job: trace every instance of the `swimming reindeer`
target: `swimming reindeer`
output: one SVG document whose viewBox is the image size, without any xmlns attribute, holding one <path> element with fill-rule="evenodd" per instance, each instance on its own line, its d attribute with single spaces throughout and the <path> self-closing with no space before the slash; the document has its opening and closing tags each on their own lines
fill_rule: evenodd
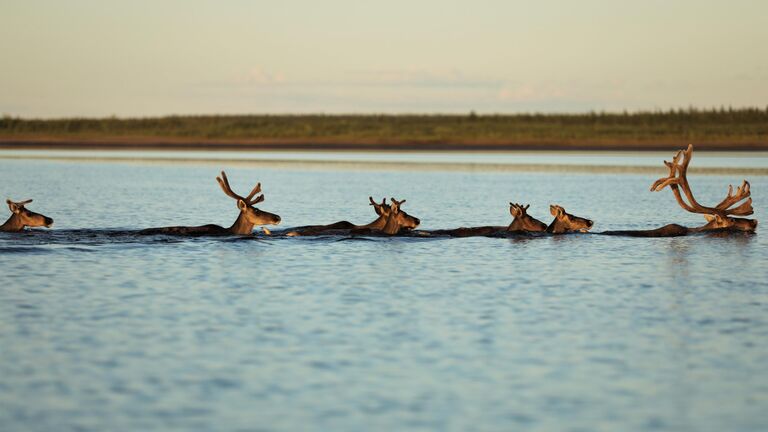
<svg viewBox="0 0 768 432">
<path fill-rule="evenodd" d="M 33 201 L 32 199 L 19 202 L 14 202 L 7 198 L 6 202 L 12 214 L 7 221 L 0 226 L 0 231 L 5 232 L 18 232 L 23 231 L 25 227 L 43 227 L 50 228 L 54 222 L 52 218 L 28 210 L 25 206 Z"/>
<path fill-rule="evenodd" d="M 554 217 L 554 219 L 546 229 L 546 233 L 557 234 L 561 234 L 573 232 L 586 232 L 593 227 L 593 221 L 567 213 L 564 208 L 558 205 L 550 205 L 550 212 Z"/>
<path fill-rule="evenodd" d="M 391 198 L 392 204 L 387 204 L 385 197 L 380 204 L 375 201 L 369 196 L 369 205 L 373 206 L 374 210 L 378 217 L 373 222 L 363 225 L 356 225 L 346 221 L 340 221 L 332 224 L 305 226 L 294 228 L 287 232 L 285 236 L 347 235 L 346 234 L 367 234 L 383 233 L 392 235 L 398 233 L 402 230 L 408 230 L 416 228 L 421 223 L 419 219 L 409 215 L 404 211 L 400 209 L 400 205 L 406 201 L 401 201 Z"/>
<path fill-rule="evenodd" d="M 693 228 L 672 224 L 651 230 L 608 231 L 597 234 L 643 237 L 667 237 L 714 231 L 754 232 L 758 224 L 757 220 L 744 218 L 753 213 L 750 185 L 746 180 L 736 190 L 730 185 L 725 199 L 711 207 L 701 205 L 695 198 L 687 179 L 687 170 L 692 158 L 693 146 L 689 145 L 687 149 L 678 151 L 671 162 L 664 161 L 670 173 L 651 184 L 651 191 L 661 191 L 667 187 L 671 189 L 678 204 L 686 211 L 703 215 L 707 224 Z M 527 214 L 529 206 L 510 202 L 509 211 L 514 220 L 506 227 L 500 226 L 463 227 L 449 230 L 419 231 L 418 235 L 447 235 L 455 237 L 486 236 L 505 236 L 515 233 L 536 233 L 561 234 L 573 232 L 587 232 L 594 226 L 591 220 L 570 214 L 560 205 L 550 205 L 550 212 L 554 218 L 549 226 Z M 246 197 L 233 193 L 224 170 L 216 179 L 224 193 L 235 200 L 240 213 L 233 225 L 227 228 L 216 225 L 160 227 L 143 230 L 139 234 L 214 235 L 249 235 L 257 225 L 280 224 L 281 218 L 277 215 L 260 210 L 253 206 L 265 200 L 259 182 Z M 313 225 L 290 229 L 286 236 L 378 234 L 394 235 L 403 234 L 418 227 L 421 221 L 400 208 L 407 201 L 391 198 L 389 205 L 384 198 L 380 204 L 369 197 L 369 201 L 377 216 L 376 220 L 364 225 L 355 225 L 345 220 L 327 225 Z M 32 200 L 17 202 L 6 200 L 12 215 L 4 224 L 0 225 L 0 231 L 17 232 L 27 227 L 50 227 L 54 220 L 25 208 Z"/>
<path fill-rule="evenodd" d="M 408 214 L 400 208 L 402 204 L 406 202 L 406 200 L 399 201 L 394 198 L 390 198 L 391 203 L 388 208 L 382 206 L 382 213 L 386 218 L 386 223 L 381 230 L 382 233 L 390 235 L 395 235 L 402 232 L 414 229 L 420 224 L 420 220 Z"/>
<path fill-rule="evenodd" d="M 503 236 L 510 233 L 544 232 L 548 228 L 546 224 L 538 220 L 527 214 L 530 204 L 524 206 L 520 204 L 510 202 L 509 211 L 514 220 L 507 226 L 493 226 L 463 227 L 455 229 L 429 231 L 429 235 L 448 235 L 452 237 L 465 237 L 484 236 L 488 237 Z"/>
<path fill-rule="evenodd" d="M 265 200 L 263 194 L 256 196 L 261 190 L 260 182 L 255 186 L 247 197 L 243 197 L 233 192 L 229 184 L 226 174 L 222 171 L 221 176 L 215 178 L 226 195 L 236 200 L 237 206 L 240 212 L 235 222 L 228 228 L 212 224 L 192 227 L 182 226 L 155 228 L 146 229 L 139 232 L 141 234 L 205 235 L 251 235 L 255 225 L 278 225 L 281 221 L 280 216 L 257 209 L 254 205 Z"/>
<path fill-rule="evenodd" d="M 669 169 L 668 176 L 656 180 L 651 186 L 650 191 L 660 191 L 669 186 L 678 204 L 686 211 L 703 215 L 707 222 L 704 226 L 692 228 L 686 227 L 676 224 L 671 224 L 652 230 L 610 231 L 602 234 L 615 235 L 624 235 L 640 237 L 662 237 L 677 236 L 712 231 L 731 231 L 754 232 L 758 224 L 757 220 L 732 216 L 747 216 L 753 214 L 752 202 L 749 182 L 744 180 L 741 186 L 737 188 L 735 194 L 730 184 L 726 197 L 719 203 L 713 207 L 704 206 L 698 203 L 694 196 L 687 179 L 687 169 L 692 159 L 693 145 L 689 145 L 687 149 L 678 151 L 671 162 L 663 161 Z"/>
<path fill-rule="evenodd" d="M 324 225 L 317 225 L 303 226 L 292 228 L 285 234 L 288 236 L 306 236 L 326 234 L 343 234 L 354 229 L 382 229 L 386 224 L 386 217 L 382 211 L 389 208 L 384 197 L 381 204 L 374 201 L 372 197 L 369 197 L 369 205 L 373 206 L 374 210 L 378 217 L 371 223 L 364 225 L 356 225 L 346 221 L 340 221 L 335 223 Z"/>
<path fill-rule="evenodd" d="M 512 223 L 507 227 L 507 231 L 512 232 L 543 232 L 547 230 L 547 225 L 537 219 L 534 218 L 527 214 L 527 211 L 530 206 L 530 204 L 523 206 L 520 204 L 510 202 L 510 214 L 512 215 L 513 219 Z"/>
</svg>

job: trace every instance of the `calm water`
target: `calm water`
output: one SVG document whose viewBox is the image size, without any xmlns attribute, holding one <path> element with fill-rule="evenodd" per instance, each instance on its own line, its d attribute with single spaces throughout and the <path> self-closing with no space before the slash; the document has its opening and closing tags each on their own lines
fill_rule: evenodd
<svg viewBox="0 0 768 432">
<path fill-rule="evenodd" d="M 21 235 L 0 233 L 0 431 L 131 430 L 484 430 L 606 430 L 751 431 L 768 429 L 768 241 L 764 233 L 718 238 L 629 239 L 584 235 L 526 239 L 451 239 L 379 238 L 364 240 L 247 238 L 199 239 L 140 238 L 123 231 L 172 224 L 232 223 L 236 204 L 219 190 L 212 165 L 142 165 L 0 160 L 0 193 L 13 199 L 35 198 L 29 208 L 55 218 L 55 229 Z M 244 193 L 261 180 L 267 199 L 260 207 L 282 215 L 284 227 L 345 219 L 362 224 L 373 219 L 367 196 L 407 198 L 405 209 L 422 220 L 422 229 L 509 223 L 508 201 L 531 203 L 530 213 L 548 222 L 548 203 L 559 203 L 573 213 L 596 220 L 594 231 L 653 227 L 672 222 L 695 226 L 704 220 L 679 209 L 669 191 L 647 192 L 654 176 L 636 175 L 273 170 L 227 169 L 234 189 Z M 715 204 L 738 178 L 694 175 L 690 180 L 700 202 Z M 768 177 L 751 177 L 756 218 L 766 223 L 768 212 Z"/>
<path fill-rule="evenodd" d="M 673 158 L 674 152 L 641 152 L 637 153 L 617 152 L 336 152 L 332 151 L 312 152 L 294 152 L 252 151 L 248 152 L 222 151 L 211 152 L 207 151 L 89 151 L 65 150 L 61 151 L 39 150 L 0 150 L 0 156 L 29 156 L 34 157 L 43 155 L 52 157 L 127 158 L 145 157 L 161 159 L 242 160 L 279 160 L 364 162 L 373 161 L 402 162 L 500 164 L 547 164 L 570 165 L 643 166 L 663 167 L 660 161 Z M 694 167 L 761 168 L 768 168 L 768 152 L 700 152 L 695 155 Z"/>
</svg>

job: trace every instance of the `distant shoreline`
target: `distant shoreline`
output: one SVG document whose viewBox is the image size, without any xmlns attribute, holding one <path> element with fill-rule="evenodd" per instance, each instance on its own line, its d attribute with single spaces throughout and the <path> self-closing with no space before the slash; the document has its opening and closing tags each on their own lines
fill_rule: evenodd
<svg viewBox="0 0 768 432">
<path fill-rule="evenodd" d="M 413 114 L 391 115 L 364 114 L 350 115 L 299 114 L 295 115 L 210 115 L 127 118 L 81 118 L 29 119 L 7 116 L 0 117 L 0 149 L 130 150 L 266 151 L 394 151 L 398 152 L 537 151 L 667 151 L 695 144 L 697 151 L 768 151 L 768 108 L 716 109 L 702 110 L 690 108 L 663 112 L 557 114 L 528 114 L 450 115 L 446 114 L 420 115 Z"/>
<path fill-rule="evenodd" d="M 277 139 L 219 139 L 164 137 L 104 137 L 0 136 L 0 150 L 85 150 L 196 151 L 322 151 L 343 152 L 387 151 L 408 152 L 463 152 L 482 151 L 486 152 L 547 151 L 646 152 L 669 151 L 685 147 L 689 143 L 693 143 L 698 151 L 754 152 L 759 151 L 768 151 L 768 142 L 754 141 L 717 142 L 687 140 L 667 140 L 651 141 L 578 139 L 565 141 L 533 140 L 460 140 L 455 141 L 343 139 L 300 139 L 295 138 Z"/>
</svg>

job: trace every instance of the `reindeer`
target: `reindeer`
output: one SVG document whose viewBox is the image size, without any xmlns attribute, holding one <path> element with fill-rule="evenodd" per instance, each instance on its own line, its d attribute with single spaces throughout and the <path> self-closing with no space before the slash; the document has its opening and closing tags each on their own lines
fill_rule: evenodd
<svg viewBox="0 0 768 432">
<path fill-rule="evenodd" d="M 394 198 L 390 198 L 391 203 L 389 208 L 381 207 L 382 214 L 386 219 L 385 226 L 379 230 L 384 234 L 393 235 L 416 228 L 420 223 L 419 219 L 412 216 L 400 209 L 401 205 L 407 201 L 405 200 L 399 201 Z"/>
<path fill-rule="evenodd" d="M 671 224 L 652 230 L 610 231 L 602 234 L 615 235 L 625 235 L 639 237 L 659 237 L 682 236 L 688 234 L 722 230 L 729 231 L 754 232 L 758 224 L 757 220 L 731 216 L 747 216 L 753 214 L 752 202 L 749 182 L 745 180 L 735 193 L 731 184 L 726 197 L 714 207 L 707 207 L 698 203 L 694 196 L 687 179 L 687 170 L 692 158 L 693 145 L 689 144 L 687 149 L 678 151 L 671 162 L 663 161 L 669 170 L 668 176 L 657 180 L 649 187 L 652 192 L 660 191 L 669 186 L 678 204 L 686 211 L 703 215 L 707 222 L 704 226 L 692 228 L 686 227 L 676 224 Z"/>
<path fill-rule="evenodd" d="M 513 218 L 513 220 L 508 227 L 499 226 L 462 227 L 455 229 L 430 231 L 429 234 L 434 235 L 448 235 L 452 237 L 467 237 L 482 236 L 489 237 L 502 236 L 512 233 L 543 232 L 547 229 L 547 225 L 527 214 L 527 210 L 531 205 L 524 206 L 520 204 L 509 202 L 510 206 L 509 211 Z"/>
<path fill-rule="evenodd" d="M 546 229 L 546 233 L 557 234 L 561 234 L 573 232 L 586 232 L 593 227 L 593 221 L 567 213 L 564 208 L 558 205 L 550 205 L 550 212 L 554 217 L 554 219 Z"/>
<path fill-rule="evenodd" d="M 31 199 L 19 202 L 14 202 L 7 198 L 6 202 L 12 214 L 7 221 L 0 226 L 0 232 L 21 232 L 27 227 L 39 227 L 43 226 L 50 229 L 54 222 L 52 218 L 28 210 L 25 206 L 34 201 Z"/>
<path fill-rule="evenodd" d="M 396 234 L 402 229 L 412 229 L 418 226 L 420 222 L 418 218 L 413 217 L 409 215 L 404 211 L 400 210 L 400 206 L 405 200 L 399 202 L 392 197 L 392 205 L 386 203 L 386 198 L 383 198 L 381 204 L 374 201 L 372 197 L 369 197 L 369 205 L 373 206 L 374 210 L 378 217 L 373 222 L 363 225 L 356 225 L 346 221 L 342 221 L 326 225 L 319 225 L 305 226 L 294 228 L 287 232 L 286 236 L 342 235 L 351 234 L 374 234 L 384 232 L 390 234 Z"/>
<path fill-rule="evenodd" d="M 247 197 L 243 197 L 233 192 L 229 184 L 226 174 L 223 170 L 220 177 L 215 178 L 226 195 L 236 200 L 240 213 L 233 225 L 227 228 L 212 224 L 192 227 L 182 226 L 155 228 L 148 229 L 138 232 L 142 234 L 160 234 L 212 236 L 223 235 L 251 235 L 255 225 L 279 224 L 281 220 L 280 216 L 252 207 L 258 203 L 264 201 L 264 194 L 253 197 L 261 191 L 261 184 L 259 183 L 255 186 Z"/>
<path fill-rule="evenodd" d="M 372 197 L 369 197 L 369 205 L 373 206 L 375 212 L 378 216 L 376 220 L 366 225 L 356 225 L 346 221 L 340 221 L 335 223 L 324 225 L 315 225 L 303 226 L 292 228 L 285 234 L 288 236 L 305 236 L 327 234 L 344 234 L 353 229 L 382 229 L 386 223 L 386 218 L 383 214 L 383 210 L 389 208 L 384 197 L 381 204 L 374 201 Z"/>
<path fill-rule="evenodd" d="M 520 204 L 510 202 L 510 214 L 512 215 L 513 219 L 512 223 L 507 227 L 507 231 L 512 232 L 543 232 L 547 230 L 547 225 L 540 221 L 528 215 L 527 210 L 530 206 L 530 204 L 523 206 Z"/>
<path fill-rule="evenodd" d="M 744 180 L 741 186 L 733 194 L 733 186 L 729 185 L 727 196 L 714 207 L 706 207 L 699 204 L 694 197 L 687 180 L 687 169 L 692 157 L 693 145 L 689 144 L 686 150 L 678 151 L 671 162 L 663 161 L 670 171 L 668 176 L 657 180 L 651 187 L 651 191 L 660 191 L 669 185 L 679 205 L 684 209 L 693 213 L 703 214 L 707 222 L 704 226 L 691 229 L 696 232 L 726 228 L 741 231 L 752 232 L 756 230 L 757 220 L 730 216 L 747 216 L 753 214 L 752 202 L 749 182 Z M 688 202 L 684 200 L 680 193 L 681 188 Z M 738 206 L 732 207 L 742 201 L 745 201 Z"/>
</svg>

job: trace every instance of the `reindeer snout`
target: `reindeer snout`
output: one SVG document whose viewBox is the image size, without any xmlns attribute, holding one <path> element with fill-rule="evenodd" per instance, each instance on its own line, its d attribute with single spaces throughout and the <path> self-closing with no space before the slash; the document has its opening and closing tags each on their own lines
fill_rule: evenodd
<svg viewBox="0 0 768 432">
<path fill-rule="evenodd" d="M 275 217 L 274 224 L 276 225 L 280 224 L 281 220 L 281 217 L 276 215 Z"/>
<path fill-rule="evenodd" d="M 414 218 L 415 225 L 418 226 L 420 223 L 420 219 L 416 218 Z"/>
<path fill-rule="evenodd" d="M 588 228 L 592 228 L 592 227 L 594 223 L 592 220 L 587 220 L 587 226 Z"/>
<path fill-rule="evenodd" d="M 45 217 L 44 219 L 46 228 L 47 227 L 49 227 L 53 225 L 54 221 L 53 219 L 49 217 Z"/>
</svg>

